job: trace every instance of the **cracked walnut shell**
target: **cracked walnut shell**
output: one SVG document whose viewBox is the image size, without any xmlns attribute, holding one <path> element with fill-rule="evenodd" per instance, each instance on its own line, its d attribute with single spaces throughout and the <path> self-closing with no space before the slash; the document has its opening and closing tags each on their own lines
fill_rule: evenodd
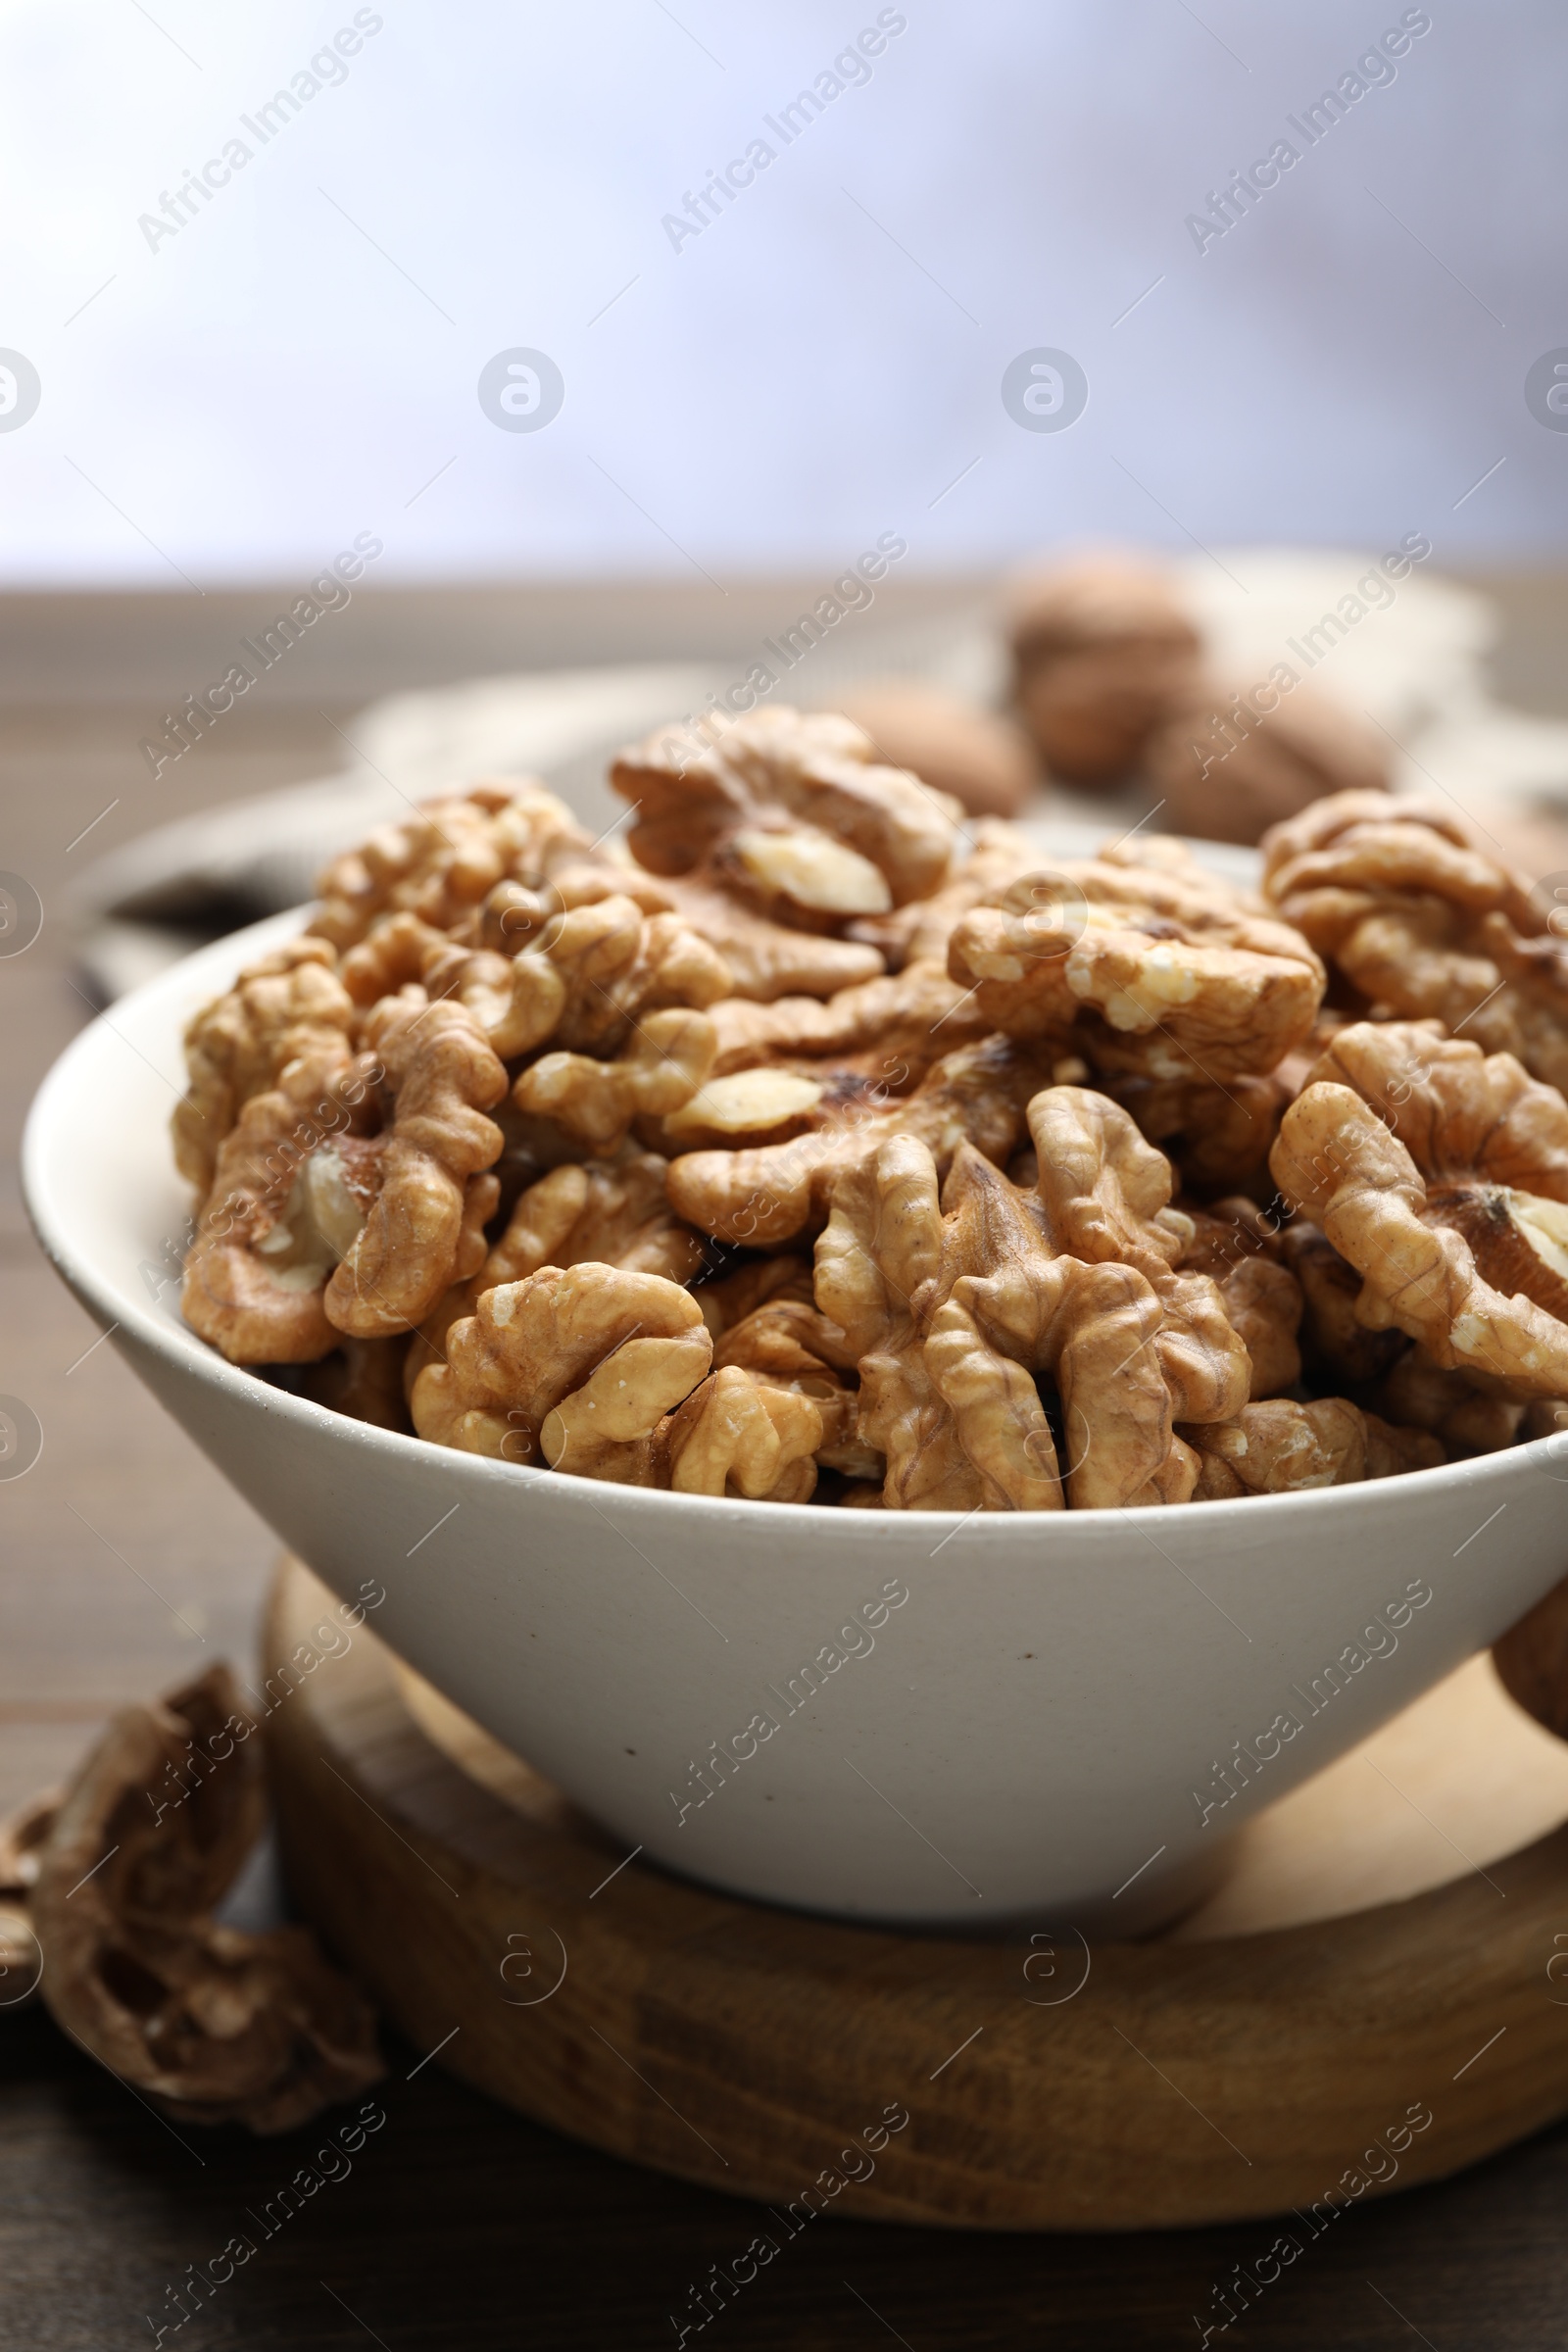
<svg viewBox="0 0 1568 2352">
<path fill-rule="evenodd" d="M 322 1957 L 310 1931 L 296 1926 L 251 1935 L 218 1924 L 212 1915 L 261 1832 L 266 1818 L 260 1743 L 229 1670 L 220 1666 L 151 1706 L 128 1707 L 116 1717 L 64 1796 L 38 1856 L 30 1912 L 44 1958 L 42 1995 L 56 2020 L 82 2047 L 177 2121 L 240 2122 L 261 2134 L 286 2131 L 381 2079 L 370 2012 L 357 1991 Z"/>
</svg>

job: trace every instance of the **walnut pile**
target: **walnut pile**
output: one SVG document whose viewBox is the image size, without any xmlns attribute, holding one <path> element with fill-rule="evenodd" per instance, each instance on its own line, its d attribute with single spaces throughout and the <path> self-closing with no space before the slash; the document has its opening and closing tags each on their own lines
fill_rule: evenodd
<svg viewBox="0 0 1568 2352">
<path fill-rule="evenodd" d="M 956 805 L 877 758 L 848 718 L 767 709 L 707 733 L 670 726 L 618 756 L 612 781 L 634 806 L 624 844 L 592 845 L 542 785 L 487 783 L 434 803 L 332 865 L 309 930 L 247 970 L 189 1025 L 190 1087 L 175 1115 L 176 1157 L 199 1194 L 181 1296 L 187 1322 L 221 1353 L 319 1407 L 538 1475 L 779 1503 L 955 1511 L 1181 1507 L 1377 1479 L 1531 1440 L 1568 1409 L 1568 1105 L 1548 1070 L 1556 948 L 1518 885 L 1441 819 L 1376 794 L 1340 794 L 1275 831 L 1258 898 L 1210 873 L 1176 838 L 1138 832 L 1053 866 L 1022 832 L 989 818 L 960 833 Z M 1099 589 L 1037 637 L 1039 678 L 1089 656 Z M 1147 599 L 1116 644 L 1183 643 Z"/>
</svg>

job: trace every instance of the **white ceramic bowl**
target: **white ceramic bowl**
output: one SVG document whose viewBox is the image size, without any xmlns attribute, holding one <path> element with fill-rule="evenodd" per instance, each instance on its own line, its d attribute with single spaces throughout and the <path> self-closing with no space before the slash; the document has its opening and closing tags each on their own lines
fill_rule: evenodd
<svg viewBox="0 0 1568 2352">
<path fill-rule="evenodd" d="M 375 1577 L 387 1593 L 372 1622 L 412 1665 L 625 1841 L 672 1869 L 748 1895 L 853 1917 L 974 1931 L 1024 1921 L 1134 1934 L 1180 1907 L 1218 1869 L 1229 1830 L 1351 1744 L 1504 1629 L 1568 1571 L 1568 1449 L 1561 1439 L 1370 1486 L 1164 1510 L 979 1516 L 860 1513 L 644 1493 L 500 1464 L 346 1420 L 226 1364 L 180 1323 L 172 1283 L 156 1302 L 139 1268 L 167 1263 L 188 1208 L 167 1143 L 184 1020 L 248 961 L 301 926 L 293 913 L 266 921 L 197 954 L 116 1005 L 74 1042 L 41 1087 L 24 1139 L 24 1185 L 33 1219 L 59 1272 L 159 1398 L 283 1539 L 343 1595 Z"/>
</svg>

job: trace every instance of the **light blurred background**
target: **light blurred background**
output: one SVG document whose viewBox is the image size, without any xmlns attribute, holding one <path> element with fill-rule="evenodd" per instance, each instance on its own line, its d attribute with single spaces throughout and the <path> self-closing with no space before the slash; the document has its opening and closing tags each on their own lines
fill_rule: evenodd
<svg viewBox="0 0 1568 2352">
<path fill-rule="evenodd" d="M 9 0 L 0 11 L 0 169 L 9 245 L 1 337 L 39 371 L 37 415 L 0 442 L 8 583 L 184 590 L 308 576 L 360 530 L 384 539 L 376 584 L 836 569 L 868 534 L 902 531 L 915 568 L 987 570 L 1060 535 L 1104 534 L 1184 546 L 1267 539 L 1356 545 L 1422 528 L 1445 564 L 1555 555 L 1567 447 L 1525 408 L 1526 370 L 1561 339 L 1565 193 L 1545 159 L 1562 144 L 1568 20 L 1545 0 L 1422 10 L 1346 0 L 1286 12 L 1244 0 L 882 9 L 903 25 L 788 146 L 767 125 L 879 20 L 866 0 L 746 9 L 734 0 L 581 0 L 568 11 L 508 0 L 225 9 L 202 0 Z M 998 391 L 1008 360 L 1038 345 L 1070 351 L 1090 380 L 1087 413 L 1063 435 L 1018 431 Z M 484 363 L 513 346 L 543 349 L 564 379 L 561 415 L 537 434 L 496 430 L 475 396 Z M 1186 218 L 1282 138 L 1304 151 L 1244 220 L 1200 250 Z M 776 159 L 679 250 L 662 220 L 760 136 Z M 1390 33 L 1404 50 L 1311 148 L 1288 125 Z M 252 157 L 167 234 L 137 225 L 237 136 Z M 282 89 L 267 144 L 245 125 Z"/>
</svg>

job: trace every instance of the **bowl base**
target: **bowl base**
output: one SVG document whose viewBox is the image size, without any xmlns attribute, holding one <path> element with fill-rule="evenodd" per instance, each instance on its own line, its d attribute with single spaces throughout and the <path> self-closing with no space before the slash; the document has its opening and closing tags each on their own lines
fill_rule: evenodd
<svg viewBox="0 0 1568 2352">
<path fill-rule="evenodd" d="M 544 1781 L 404 1669 L 365 1626 L 349 1648 L 293 1690 L 267 1725 L 285 1868 L 296 1902 L 404 2034 L 487 2093 L 619 2156 L 775 2206 L 762 2230 L 780 2243 L 840 2194 L 858 2217 L 983 2229 L 1141 2229 L 1302 2210 L 1301 2243 L 1346 2202 L 1447 2174 L 1568 2112 L 1568 2054 L 1545 1968 L 1568 1894 L 1568 1829 L 1544 1830 L 1568 1815 L 1568 1752 L 1507 1700 L 1483 1657 L 1237 1837 L 1233 1869 L 1203 1904 L 1159 1939 L 1108 1944 L 1075 1930 L 1011 1944 L 857 1928 L 770 1908 L 677 1880 L 622 1853 Z M 287 1656 L 320 1613 L 324 1591 L 299 1562 L 285 1560 L 273 1594 L 265 1663 Z M 1454 1860 L 1442 1822 L 1482 1865 L 1444 1885 L 1434 1845 Z M 1494 1860 L 1521 1833 L 1537 1842 Z"/>
</svg>

